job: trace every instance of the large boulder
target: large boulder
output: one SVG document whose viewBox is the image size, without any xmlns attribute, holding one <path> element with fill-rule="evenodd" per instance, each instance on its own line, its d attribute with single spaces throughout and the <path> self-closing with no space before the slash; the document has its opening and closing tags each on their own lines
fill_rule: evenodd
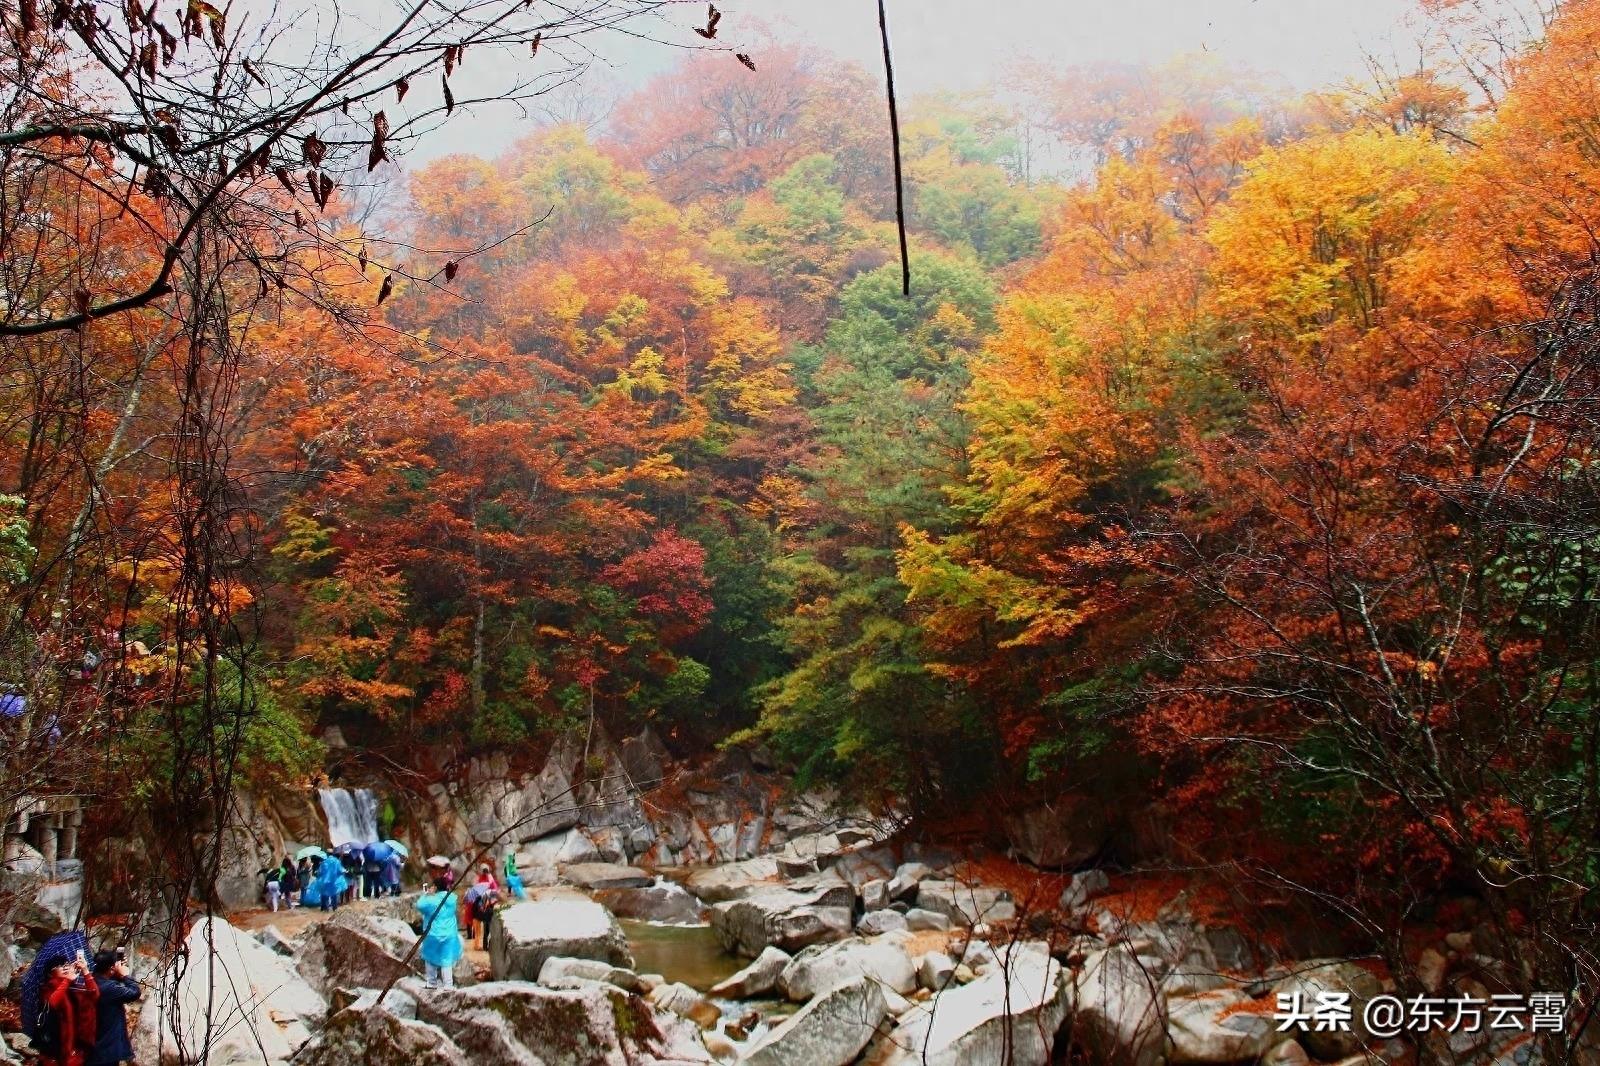
<svg viewBox="0 0 1600 1066">
<path fill-rule="evenodd" d="M 546 959 L 555 956 L 590 958 L 629 968 L 634 964 L 624 934 L 610 913 L 601 905 L 572 891 L 541 890 L 535 898 L 500 908 L 492 925 L 489 942 L 491 971 L 496 982 L 510 978 L 535 981 Z"/>
<path fill-rule="evenodd" d="M 666 766 L 670 761 L 670 755 L 654 730 L 646 727 L 639 735 L 623 740 L 619 747 L 619 759 L 630 785 L 638 791 L 646 791 L 661 783 L 665 777 Z"/>
<path fill-rule="evenodd" d="M 886 1020 L 888 1011 L 882 990 L 873 982 L 863 977 L 856 977 L 829 990 L 770 1032 L 745 1054 L 741 1062 L 747 1066 L 842 1066 L 853 1061 L 877 1033 Z"/>
<path fill-rule="evenodd" d="M 589 835 L 579 828 L 575 827 L 537 839 L 524 845 L 518 852 L 518 863 L 520 868 L 532 870 L 547 869 L 582 864 L 603 862 L 603 856 Z"/>
<path fill-rule="evenodd" d="M 762 996 L 776 988 L 783 973 L 792 960 L 789 954 L 776 947 L 767 946 L 751 964 L 711 988 L 710 995 L 727 999 L 746 999 Z"/>
<path fill-rule="evenodd" d="M 890 1050 L 879 1066 L 961 1066 L 965 1064 L 1010 1062 L 1014 1066 L 1045 1066 L 1050 1060 L 1054 1037 L 1068 1011 L 1068 996 L 1061 968 L 1049 955 L 1045 944 L 1018 944 L 1006 953 L 1004 968 L 998 967 L 964 987 L 949 989 L 901 1016 Z"/>
<path fill-rule="evenodd" d="M 803 835 L 795 837 L 786 843 L 774 856 L 780 872 L 789 877 L 796 877 L 830 866 L 848 848 L 838 834 L 829 832 Z"/>
<path fill-rule="evenodd" d="M 217 902 L 228 911 L 260 906 L 264 888 L 263 870 L 275 864 L 284 853 L 285 843 L 279 830 L 264 814 L 251 793 L 242 789 L 235 792 L 228 815 L 228 823 L 214 839 L 204 842 L 207 850 L 214 844 L 217 849 L 214 859 L 216 866 L 214 886 Z"/>
<path fill-rule="evenodd" d="M 917 986 L 915 967 L 904 949 L 897 943 L 886 939 L 872 942 L 853 940 L 809 947 L 801 951 L 787 966 L 780 977 L 779 986 L 787 998 L 794 1001 L 808 1000 L 855 977 L 864 977 L 904 995 L 913 992 Z"/>
<path fill-rule="evenodd" d="M 874 936 L 908 929 L 908 923 L 905 917 L 897 911 L 889 910 L 880 910 L 867 913 L 857 922 L 857 932 L 864 936 Z"/>
<path fill-rule="evenodd" d="M 275 1066 L 286 1061 L 310 1039 L 312 1028 L 321 1024 L 327 1006 L 321 995 L 297 974 L 292 963 L 219 918 L 199 918 L 185 939 L 185 954 L 156 977 L 164 995 L 148 994 L 135 1031 L 136 1060 L 142 1063 L 181 1066 L 204 1063 L 208 1066 Z"/>
<path fill-rule="evenodd" d="M 538 980 L 541 985 L 551 988 L 582 988 L 585 982 L 604 982 L 634 993 L 642 994 L 647 990 L 639 975 L 632 970 L 597 960 L 557 957 L 547 959 L 541 969 Z"/>
<path fill-rule="evenodd" d="M 654 876 L 639 868 L 619 864 L 590 862 L 565 865 L 560 867 L 561 876 L 565 881 L 591 891 L 606 889 L 641 888 L 653 884 Z"/>
<path fill-rule="evenodd" d="M 1277 984 L 1272 991 L 1279 997 L 1297 997 L 1307 1011 L 1315 1005 L 1322 994 L 1347 996 L 1352 1015 L 1351 1023 L 1345 1031 L 1323 1031 L 1311 1030 L 1293 1033 L 1311 1054 L 1319 1059 L 1334 1060 L 1353 1055 L 1362 1049 L 1370 1036 L 1363 1022 L 1366 1003 L 1382 992 L 1382 983 L 1376 975 L 1356 963 L 1342 960 L 1324 959 L 1297 964 L 1294 972 Z"/>
<path fill-rule="evenodd" d="M 663 924 L 696 925 L 703 922 L 703 908 L 699 900 L 677 884 L 663 881 L 639 887 L 604 889 L 595 892 L 595 897 L 617 916 Z"/>
<path fill-rule="evenodd" d="M 719 1009 L 697 990 L 683 983 L 674 982 L 660 984 L 649 990 L 646 997 L 651 1004 L 661 1009 L 692 1021 L 701 1029 L 714 1029 L 721 1018 Z"/>
<path fill-rule="evenodd" d="M 1092 898 L 1108 891 L 1110 886 L 1109 877 L 1101 868 L 1076 872 L 1072 877 L 1059 898 L 1058 905 L 1064 912 L 1080 908 Z"/>
<path fill-rule="evenodd" d="M 421 973 L 423 969 L 421 956 L 411 951 L 418 936 L 409 926 L 397 919 L 363 914 L 345 907 L 329 920 L 312 925 L 306 932 L 304 945 L 296 967 L 308 984 L 326 998 L 337 988 L 381 988 L 410 973 Z"/>
<path fill-rule="evenodd" d="M 7 872 L 0 874 L 0 893 L 11 898 L 10 914 L 5 917 L 9 925 L 24 926 L 32 937 L 43 940 L 65 929 L 78 927 L 83 909 L 83 880 L 50 881 L 38 872 Z"/>
<path fill-rule="evenodd" d="M 943 914 L 956 924 L 968 926 L 984 923 L 1008 921 L 1015 917 L 1016 909 L 1008 891 L 957 881 L 941 881 L 923 880 L 919 886 L 917 896 L 918 908 Z"/>
<path fill-rule="evenodd" d="M 506 839 L 519 844 L 554 834 L 579 824 L 582 809 L 572 784 L 580 756 L 578 740 L 564 737 L 553 749 L 542 768 L 535 774 L 513 775 L 503 753 L 474 759 L 468 765 L 463 788 L 459 792 L 467 826 L 473 838 L 480 843 Z"/>
<path fill-rule="evenodd" d="M 411 1003 L 409 1012 L 400 1013 L 379 1007 L 369 1000 L 352 1005 L 331 1016 L 319 1038 L 296 1057 L 296 1066 L 470 1066 L 468 1058 L 441 1028 L 406 1015 L 415 1010 Z M 392 991 L 385 1004 L 396 996 Z"/>
<path fill-rule="evenodd" d="M 1108 831 L 1103 809 L 1097 802 L 1064 798 L 1052 804 L 1043 804 L 1010 814 L 1004 821 L 1007 835 L 1015 851 L 1033 865 L 1056 869 L 1068 868 L 1081 865 L 1093 858 L 1106 843 Z"/>
<path fill-rule="evenodd" d="M 436 1026 L 465 1054 L 467 1062 L 513 1066 L 643 1066 L 711 1062 L 693 1024 L 657 1010 L 640 997 L 606 984 L 595 983 L 569 990 L 556 990 L 519 982 L 487 982 L 468 989 L 415 989 L 417 1020 Z"/>
<path fill-rule="evenodd" d="M 813 944 L 843 939 L 851 933 L 853 922 L 853 896 L 848 886 L 843 884 L 803 893 L 774 888 L 754 895 L 717 904 L 711 910 L 711 924 L 726 950 L 752 957 L 771 944 L 792 952 Z"/>
<path fill-rule="evenodd" d="M 777 888 L 779 873 L 776 861 L 771 855 L 712 867 L 670 873 L 686 890 L 707 903 L 725 902 Z"/>
<path fill-rule="evenodd" d="M 1167 1061 L 1178 1066 L 1185 1064 L 1221 1064 L 1257 1060 L 1278 1044 L 1290 1039 L 1292 1034 L 1279 1032 L 1271 1014 L 1238 1008 L 1250 1000 L 1240 990 L 1225 989 L 1184 997 L 1169 998 L 1167 1005 L 1167 1030 L 1170 1041 Z"/>
<path fill-rule="evenodd" d="M 1158 976 L 1126 943 L 1088 954 L 1072 981 L 1074 1039 L 1086 1045 L 1105 1066 L 1157 1066 L 1165 1057 L 1166 1040 L 1161 1005 L 1158 995 Z"/>
</svg>

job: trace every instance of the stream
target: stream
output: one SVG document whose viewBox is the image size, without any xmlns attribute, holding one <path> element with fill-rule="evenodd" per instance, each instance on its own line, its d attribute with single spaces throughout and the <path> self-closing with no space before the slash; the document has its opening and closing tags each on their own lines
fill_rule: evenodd
<svg viewBox="0 0 1600 1066">
<path fill-rule="evenodd" d="M 636 972 L 661 974 L 669 981 L 680 982 L 702 992 L 735 973 L 748 962 L 726 954 L 710 925 L 666 925 L 631 919 L 618 919 L 636 961 Z"/>
</svg>

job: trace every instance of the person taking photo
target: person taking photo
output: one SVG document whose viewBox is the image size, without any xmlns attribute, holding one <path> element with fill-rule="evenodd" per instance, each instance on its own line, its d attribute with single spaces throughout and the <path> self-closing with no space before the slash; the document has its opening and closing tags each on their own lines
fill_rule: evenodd
<svg viewBox="0 0 1600 1066">
<path fill-rule="evenodd" d="M 128 1004 L 139 1001 L 142 993 L 139 985 L 133 978 L 124 953 L 121 949 L 98 951 L 94 958 L 94 982 L 98 989 L 96 1037 L 93 1048 L 86 1058 L 85 1066 L 116 1066 L 135 1058 L 128 1032 L 126 1010 Z"/>
</svg>

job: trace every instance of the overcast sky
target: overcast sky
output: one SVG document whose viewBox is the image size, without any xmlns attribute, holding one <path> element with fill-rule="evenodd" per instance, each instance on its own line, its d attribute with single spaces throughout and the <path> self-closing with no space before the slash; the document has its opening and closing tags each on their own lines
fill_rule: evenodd
<svg viewBox="0 0 1600 1066">
<path fill-rule="evenodd" d="M 1067 65 L 1096 60 L 1158 64 L 1188 53 L 1207 53 L 1223 64 L 1307 90 L 1362 76 L 1369 53 L 1390 65 L 1411 66 L 1426 25 L 1412 0 L 888 0 L 898 86 L 905 96 L 938 89 L 973 90 L 995 83 L 1021 57 Z M 812 45 L 875 71 L 881 70 L 875 0 L 718 0 L 724 14 L 719 43 L 747 45 L 759 61 L 759 43 L 765 34 Z M 599 53 L 587 76 L 587 91 L 598 97 L 623 95 L 681 59 L 681 46 L 700 42 L 690 27 L 705 20 L 705 4 L 689 0 L 633 27 L 667 44 L 616 34 L 586 38 Z M 457 116 L 410 153 L 409 165 L 455 150 L 493 154 L 528 129 L 528 121 L 508 108 L 487 106 Z M 385 22 L 399 0 L 339 0 L 336 9 L 348 32 L 352 24 Z M 452 82 L 458 96 L 495 76 L 494 64 L 470 59 Z M 311 15 L 300 23 L 309 32 L 324 33 L 333 3 L 312 1 Z"/>
</svg>

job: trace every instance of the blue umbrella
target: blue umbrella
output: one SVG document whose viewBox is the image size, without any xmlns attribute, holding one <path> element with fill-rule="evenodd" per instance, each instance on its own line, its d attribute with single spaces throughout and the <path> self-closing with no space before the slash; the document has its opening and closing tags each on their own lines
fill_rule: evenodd
<svg viewBox="0 0 1600 1066">
<path fill-rule="evenodd" d="M 37 1019 L 40 1010 L 42 987 L 56 965 L 64 961 L 71 961 L 80 951 L 87 954 L 87 938 L 83 930 L 71 930 L 53 935 L 39 951 L 22 980 L 21 1008 L 23 1029 L 30 1037 L 37 1037 Z"/>
<path fill-rule="evenodd" d="M 377 842 L 367 846 L 366 855 L 369 860 L 380 863 L 385 863 L 395 855 L 395 850 L 385 842 Z"/>
</svg>

